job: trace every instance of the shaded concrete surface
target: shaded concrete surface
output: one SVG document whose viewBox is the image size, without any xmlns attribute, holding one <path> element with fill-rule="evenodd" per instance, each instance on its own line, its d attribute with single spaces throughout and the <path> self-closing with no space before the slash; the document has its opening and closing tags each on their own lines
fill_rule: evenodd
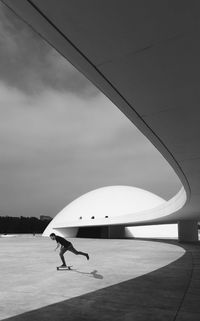
<svg viewBox="0 0 200 321">
<path fill-rule="evenodd" d="M 200 294 L 200 280 L 199 267 L 200 260 L 199 245 L 179 245 L 171 243 L 139 240 L 111 240 L 77 239 L 72 240 L 74 245 L 78 249 L 89 252 L 91 258 L 89 262 L 84 258 L 70 253 L 66 255 L 68 263 L 73 264 L 73 271 L 56 271 L 55 266 L 60 263 L 56 253 L 51 250 L 56 246 L 51 240 L 44 238 L 18 238 L 9 239 L 0 239 L 1 247 L 0 257 L 2 269 L 0 279 L 1 283 L 0 318 L 12 321 L 39 320 L 112 320 L 139 320 L 179 320 L 199 320 L 200 314 L 199 302 Z"/>
</svg>

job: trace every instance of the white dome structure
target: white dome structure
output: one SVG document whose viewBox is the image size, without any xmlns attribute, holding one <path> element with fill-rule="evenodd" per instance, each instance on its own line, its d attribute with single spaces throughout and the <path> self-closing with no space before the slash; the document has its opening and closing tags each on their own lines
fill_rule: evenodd
<svg viewBox="0 0 200 321">
<path fill-rule="evenodd" d="M 46 236 L 53 232 L 60 235 L 71 237 L 76 236 L 79 227 L 88 226 L 102 226 L 116 224 L 120 224 L 121 220 L 125 222 L 125 218 L 131 216 L 131 220 L 133 223 L 135 214 L 140 215 L 140 213 L 146 214 L 153 209 L 161 206 L 168 202 L 154 194 L 139 188 L 127 186 L 107 186 L 94 190 L 83 195 L 75 200 L 65 207 L 62 211 L 57 214 L 44 231 L 43 235 Z"/>
</svg>

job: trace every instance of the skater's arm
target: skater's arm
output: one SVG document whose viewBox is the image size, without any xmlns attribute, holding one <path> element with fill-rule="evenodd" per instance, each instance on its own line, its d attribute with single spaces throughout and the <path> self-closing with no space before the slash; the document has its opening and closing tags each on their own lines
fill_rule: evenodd
<svg viewBox="0 0 200 321">
<path fill-rule="evenodd" d="M 58 242 L 57 245 L 55 249 L 55 251 L 59 248 L 60 244 Z"/>
</svg>

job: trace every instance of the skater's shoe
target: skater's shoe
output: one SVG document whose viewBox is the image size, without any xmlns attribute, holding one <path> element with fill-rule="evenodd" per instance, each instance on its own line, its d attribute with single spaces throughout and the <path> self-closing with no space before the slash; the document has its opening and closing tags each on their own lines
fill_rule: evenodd
<svg viewBox="0 0 200 321">
<path fill-rule="evenodd" d="M 89 255 L 87 253 L 86 256 L 87 260 L 89 260 Z"/>
<path fill-rule="evenodd" d="M 67 267 L 67 265 L 63 264 L 60 266 L 58 267 L 61 268 Z"/>
</svg>

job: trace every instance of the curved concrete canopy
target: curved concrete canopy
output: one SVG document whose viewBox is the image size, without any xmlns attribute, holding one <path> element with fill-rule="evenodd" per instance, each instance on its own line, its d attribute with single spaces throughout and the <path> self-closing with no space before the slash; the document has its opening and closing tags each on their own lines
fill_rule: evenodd
<svg viewBox="0 0 200 321">
<path fill-rule="evenodd" d="M 58 6 L 55 1 L 23 0 L 19 1 L 6 0 L 2 1 L 19 15 L 39 33 L 114 102 L 131 121 L 145 134 L 169 162 L 181 180 L 187 195 L 187 202 L 183 208 L 178 207 L 173 214 L 169 209 L 171 202 L 169 201 L 166 217 L 160 218 L 149 216 L 148 222 L 173 222 L 184 219 L 200 220 L 200 161 L 200 129 L 199 125 L 200 111 L 199 107 L 200 99 L 199 91 L 200 75 L 200 66 L 199 62 L 200 48 L 199 38 L 200 28 L 200 3 L 196 1 L 129 1 L 117 2 L 113 0 L 109 1 L 70 1 L 60 0 Z M 184 203 L 185 192 L 181 191 L 172 199 L 172 203 L 181 197 L 181 207 Z"/>
</svg>

